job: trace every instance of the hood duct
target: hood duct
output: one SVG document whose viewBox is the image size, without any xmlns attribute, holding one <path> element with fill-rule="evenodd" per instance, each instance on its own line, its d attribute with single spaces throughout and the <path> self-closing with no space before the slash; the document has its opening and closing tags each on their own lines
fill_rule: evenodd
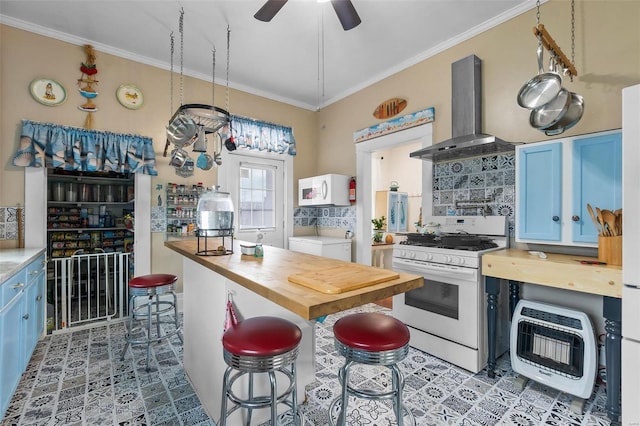
<svg viewBox="0 0 640 426">
<path fill-rule="evenodd" d="M 482 101 L 481 80 L 481 61 L 476 55 L 471 55 L 452 63 L 452 138 L 411 153 L 409 157 L 430 160 L 435 162 L 505 152 L 513 152 L 516 144 L 502 140 L 492 135 L 485 134 L 481 132 L 482 117 L 481 112 Z"/>
</svg>

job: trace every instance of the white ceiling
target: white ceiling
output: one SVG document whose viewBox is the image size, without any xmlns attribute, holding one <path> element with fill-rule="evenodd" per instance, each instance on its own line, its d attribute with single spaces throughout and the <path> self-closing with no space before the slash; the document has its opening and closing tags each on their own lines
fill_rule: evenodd
<svg viewBox="0 0 640 426">
<path fill-rule="evenodd" d="M 231 87 L 312 110 L 328 105 L 380 80 L 534 7 L 534 0 L 351 0 L 363 22 L 351 31 L 343 31 L 330 3 L 320 3 L 310 0 L 290 0 L 270 22 L 265 23 L 252 18 L 266 0 L 81 0 L 0 0 L 0 22 L 76 44 L 92 44 L 97 51 L 113 54 L 170 70 L 170 32 L 175 36 L 174 72 L 180 73 L 180 35 L 178 26 L 180 9 L 184 7 L 184 74 L 210 81 L 212 77 L 212 48 L 216 49 L 216 83 L 226 85 L 227 25 L 231 32 L 229 83 Z M 223 106 L 217 97 L 216 105 Z"/>
</svg>

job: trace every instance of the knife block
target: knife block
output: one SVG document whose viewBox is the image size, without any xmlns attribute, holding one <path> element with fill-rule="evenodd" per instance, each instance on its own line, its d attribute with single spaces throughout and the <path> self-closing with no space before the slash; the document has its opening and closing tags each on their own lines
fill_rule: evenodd
<svg viewBox="0 0 640 426">
<path fill-rule="evenodd" d="M 612 266 L 622 266 L 622 236 L 598 236 L 598 260 Z"/>
</svg>

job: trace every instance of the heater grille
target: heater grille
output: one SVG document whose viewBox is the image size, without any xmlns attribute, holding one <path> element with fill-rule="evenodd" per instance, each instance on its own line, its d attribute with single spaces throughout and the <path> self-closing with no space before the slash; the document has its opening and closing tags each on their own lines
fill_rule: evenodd
<svg viewBox="0 0 640 426">
<path fill-rule="evenodd" d="M 591 321 L 585 313 L 561 307 L 533 301 L 521 300 L 516 307 L 513 317 L 510 336 L 511 346 L 511 362 L 513 370 L 518 374 L 580 398 L 587 399 L 592 393 L 597 367 L 595 335 Z"/>
<path fill-rule="evenodd" d="M 518 323 L 518 332 L 517 355 L 525 362 L 537 365 L 541 368 L 549 371 L 553 371 L 566 377 L 575 377 L 579 378 L 583 375 L 584 341 L 580 335 L 570 333 L 560 327 L 553 327 L 550 322 L 545 324 L 524 320 Z"/>
</svg>

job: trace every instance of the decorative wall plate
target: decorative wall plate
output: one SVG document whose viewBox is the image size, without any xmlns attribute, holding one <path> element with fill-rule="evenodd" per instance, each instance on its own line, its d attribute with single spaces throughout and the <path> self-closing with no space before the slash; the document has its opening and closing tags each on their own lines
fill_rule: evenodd
<svg viewBox="0 0 640 426">
<path fill-rule="evenodd" d="M 34 79 L 30 84 L 30 92 L 33 98 L 38 102 L 44 105 L 51 106 L 56 106 L 64 103 L 67 97 L 65 88 L 61 84 L 54 80 L 46 78 Z"/>
<path fill-rule="evenodd" d="M 137 109 L 143 106 L 144 101 L 144 97 L 142 92 L 139 88 L 132 84 L 121 84 L 116 91 L 116 97 L 120 104 L 126 108 L 131 109 Z"/>
</svg>

